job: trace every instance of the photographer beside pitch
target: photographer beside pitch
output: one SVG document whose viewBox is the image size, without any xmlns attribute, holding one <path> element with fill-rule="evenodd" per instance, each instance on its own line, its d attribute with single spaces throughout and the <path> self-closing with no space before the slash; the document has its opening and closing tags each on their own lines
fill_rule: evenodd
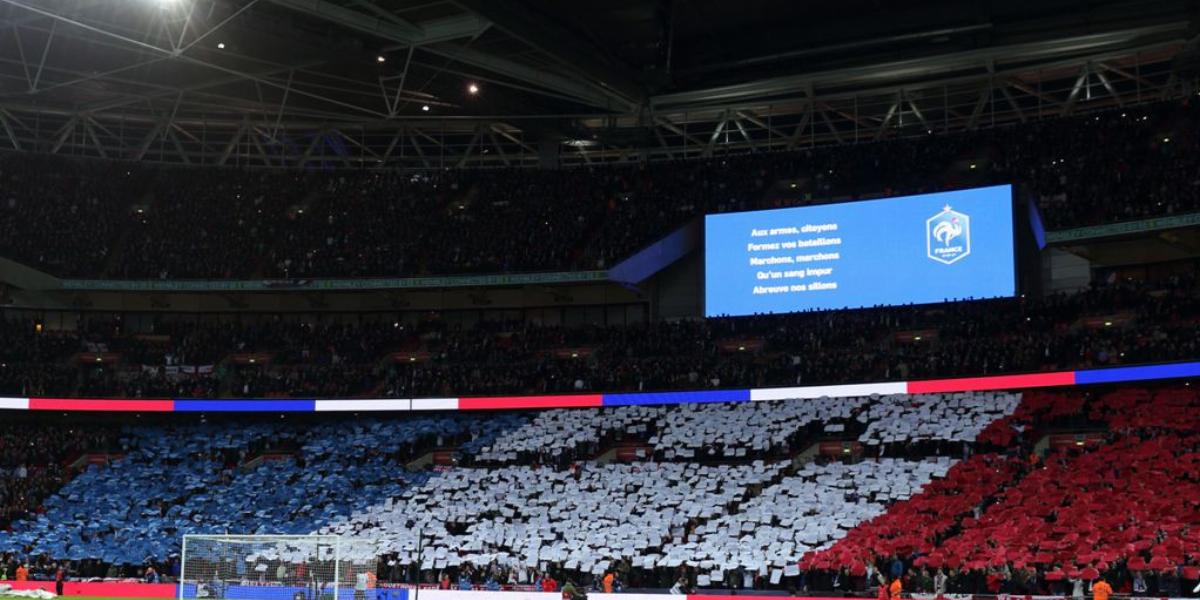
<svg viewBox="0 0 1200 600">
<path fill-rule="evenodd" d="M 562 596 L 562 600 L 587 600 L 587 595 L 578 589 L 572 580 L 568 580 L 563 586 L 561 590 Z"/>
</svg>

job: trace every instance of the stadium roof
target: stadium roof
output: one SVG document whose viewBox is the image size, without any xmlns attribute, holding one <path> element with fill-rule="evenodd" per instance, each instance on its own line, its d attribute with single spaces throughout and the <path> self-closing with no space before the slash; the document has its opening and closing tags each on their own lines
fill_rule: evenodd
<svg viewBox="0 0 1200 600">
<path fill-rule="evenodd" d="M 541 155 L 564 163 L 666 158 L 871 140 L 971 128 L 1141 102 L 1180 94 L 1194 74 L 1180 66 L 1178 56 L 1194 36 L 1194 5 L 1182 0 L 1015 0 L 1005 3 L 934 0 L 900 3 L 859 0 L 824 3 L 759 0 L 613 0 L 604 2 L 523 0 L 0 0 L 0 146 L 56 153 L 181 163 L 265 166 L 345 165 L 431 167 L 537 164 Z"/>
</svg>

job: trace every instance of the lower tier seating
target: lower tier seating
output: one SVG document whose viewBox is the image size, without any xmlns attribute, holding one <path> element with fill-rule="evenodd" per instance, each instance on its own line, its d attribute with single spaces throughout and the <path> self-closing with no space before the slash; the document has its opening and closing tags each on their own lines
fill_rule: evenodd
<svg viewBox="0 0 1200 600">
<path fill-rule="evenodd" d="M 1171 387 L 1005 393 L 938 394 L 724 404 L 336 419 L 305 423 L 254 418 L 238 423 L 157 422 L 101 436 L 102 426 L 82 426 L 80 435 L 114 451 L 112 463 L 88 467 L 0 536 L 0 551 L 16 557 L 98 561 L 109 566 L 157 563 L 177 552 L 182 534 L 215 532 L 333 534 L 356 538 L 355 554 L 381 557 L 393 579 L 461 577 L 478 584 L 487 577 L 536 580 L 531 571 L 586 581 L 612 569 L 631 582 L 657 586 L 685 575 L 693 584 L 717 585 L 746 576 L 768 587 L 865 589 L 876 573 L 902 572 L 911 591 L 931 591 L 932 573 L 942 569 L 957 592 L 1055 592 L 1072 579 L 1106 576 L 1119 588 L 1150 577 L 1149 590 L 1165 593 L 1200 578 L 1200 396 L 1186 384 Z M 612 463 L 605 450 L 633 444 L 647 451 Z M 4 460 L 21 462 L 29 453 L 6 443 Z"/>
</svg>

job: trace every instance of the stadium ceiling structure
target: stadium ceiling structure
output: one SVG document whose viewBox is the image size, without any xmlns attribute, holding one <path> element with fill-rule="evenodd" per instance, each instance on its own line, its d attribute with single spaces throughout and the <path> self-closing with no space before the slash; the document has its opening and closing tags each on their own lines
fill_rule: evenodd
<svg viewBox="0 0 1200 600">
<path fill-rule="evenodd" d="M 856 0 L 829 3 L 705 0 L 614 0 L 596 3 L 525 0 L 0 0 L 0 147 L 49 153 L 174 163 L 276 167 L 441 168 L 656 160 L 870 141 L 970 129 L 1141 103 L 1195 93 L 1196 4 L 1183 0 L 1015 0 L 1003 3 L 932 0 L 903 3 Z"/>
</svg>

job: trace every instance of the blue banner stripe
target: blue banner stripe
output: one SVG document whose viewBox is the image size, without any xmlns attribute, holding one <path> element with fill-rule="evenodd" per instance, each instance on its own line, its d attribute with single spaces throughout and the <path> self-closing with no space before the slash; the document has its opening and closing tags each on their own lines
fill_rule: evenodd
<svg viewBox="0 0 1200 600">
<path fill-rule="evenodd" d="M 213 400 L 175 399 L 175 412 L 315 412 L 315 399 L 217 399 Z"/>
<path fill-rule="evenodd" d="M 1200 362 L 1187 362 L 1170 364 L 1082 370 L 1076 372 L 1076 384 L 1092 384 L 1179 378 L 1200 376 Z"/>
<path fill-rule="evenodd" d="M 684 392 L 639 393 L 619 394 L 604 394 L 603 399 L 603 406 L 652 405 L 661 404 L 677 404 L 723 402 L 749 402 L 751 395 L 749 389 L 741 390 L 719 390 Z"/>
</svg>

